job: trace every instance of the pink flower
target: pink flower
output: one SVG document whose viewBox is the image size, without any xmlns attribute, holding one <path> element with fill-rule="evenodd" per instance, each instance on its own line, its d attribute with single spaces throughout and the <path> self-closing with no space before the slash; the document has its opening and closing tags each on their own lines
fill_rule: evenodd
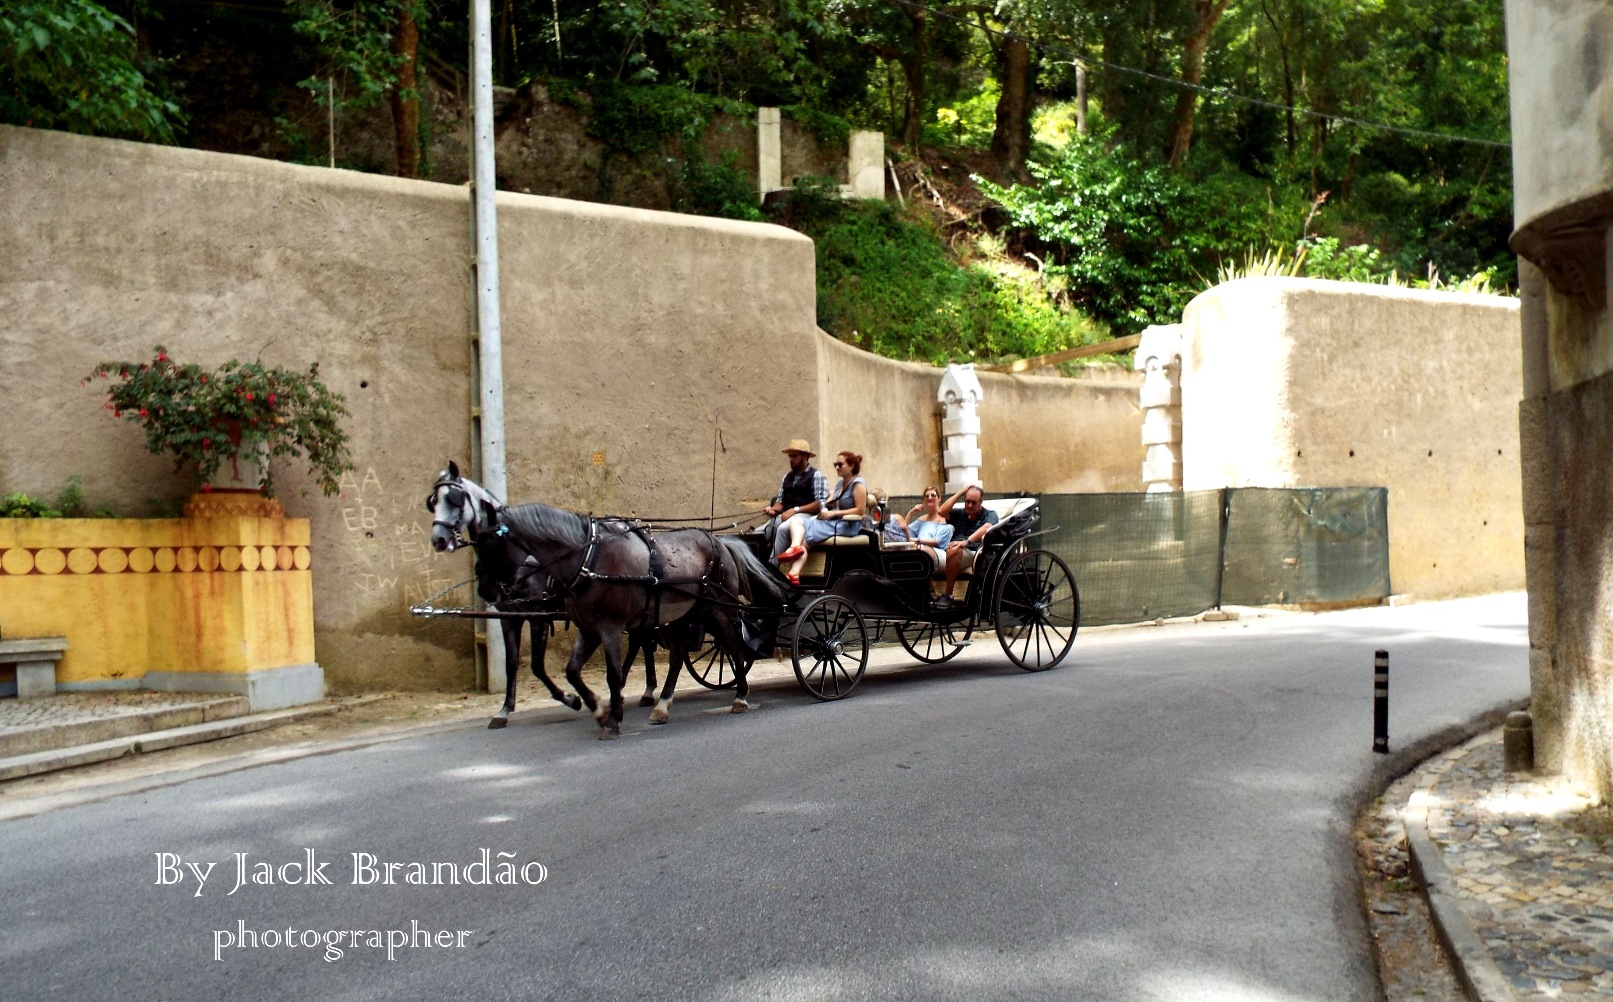
<svg viewBox="0 0 1613 1002">
<path fill-rule="evenodd" d="M 254 401 L 254 394 L 250 391 L 245 393 L 245 399 L 248 401 Z"/>
<path fill-rule="evenodd" d="M 202 486 L 202 493 L 210 492 L 212 488 L 211 484 L 204 483 Z"/>
<path fill-rule="evenodd" d="M 115 418 L 121 418 L 121 410 L 114 409 L 114 414 Z"/>
<path fill-rule="evenodd" d="M 148 415 L 148 411 L 146 408 L 142 408 L 138 411 L 139 417 L 145 417 Z"/>
<path fill-rule="evenodd" d="M 161 362 L 167 362 L 167 357 L 166 353 L 160 352 L 157 356 L 156 361 Z"/>
<path fill-rule="evenodd" d="M 201 443 L 204 450 L 210 448 L 210 438 L 204 438 Z"/>
</svg>

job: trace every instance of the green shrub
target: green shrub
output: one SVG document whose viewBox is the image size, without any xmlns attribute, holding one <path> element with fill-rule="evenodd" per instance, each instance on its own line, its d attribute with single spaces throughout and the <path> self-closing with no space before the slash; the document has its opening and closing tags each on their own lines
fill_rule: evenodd
<svg viewBox="0 0 1613 1002">
<path fill-rule="evenodd" d="M 1002 264 L 957 265 L 939 236 L 887 203 L 841 200 L 838 187 L 824 179 L 804 179 L 773 208 L 773 218 L 814 238 L 817 263 L 819 326 L 834 336 L 883 356 L 939 363 L 1039 355 L 1104 338 L 1101 329 L 1051 298 L 1032 273 Z"/>
<path fill-rule="evenodd" d="M 52 508 L 42 500 L 32 497 L 21 492 L 14 492 L 0 498 L 0 518 L 60 518 L 63 514 L 58 510 Z"/>
<path fill-rule="evenodd" d="M 670 180 L 671 208 L 678 212 L 760 222 L 764 218 L 757 202 L 756 193 L 748 176 L 732 167 L 738 151 L 726 151 L 721 163 L 707 160 L 692 140 L 684 143 L 684 157 L 678 170 Z"/>
<path fill-rule="evenodd" d="M 1092 136 L 1073 139 L 1054 162 L 1029 165 L 1039 184 L 1000 186 L 976 177 L 979 188 L 1007 211 L 1012 224 L 1053 249 L 1050 271 L 1067 276 L 1074 301 L 1115 328 L 1133 333 L 1150 323 L 1172 321 L 1223 261 L 1245 252 L 1245 248 L 1284 242 L 1299 230 L 1303 206 L 1278 202 L 1269 187 L 1240 174 L 1222 172 L 1195 179 L 1160 165 L 1142 164 L 1121 147 L 1109 152 Z"/>
</svg>

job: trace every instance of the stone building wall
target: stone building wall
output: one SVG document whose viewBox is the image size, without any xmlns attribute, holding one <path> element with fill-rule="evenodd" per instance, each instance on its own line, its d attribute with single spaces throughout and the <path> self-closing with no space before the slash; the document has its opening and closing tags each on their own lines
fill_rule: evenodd
<svg viewBox="0 0 1613 1002">
<path fill-rule="evenodd" d="M 1188 491 L 1223 487 L 1376 486 L 1388 487 L 1391 582 L 1394 593 L 1425 599 L 1519 589 L 1524 585 L 1517 428 L 1511 416 L 1521 396 L 1517 299 L 1464 295 L 1305 279 L 1249 278 L 1219 285 L 1195 298 L 1183 315 L 1181 377 L 1183 486 Z"/>
<path fill-rule="evenodd" d="M 1609 306 L 1613 245 L 1613 7 L 1599 0 L 1508 0 L 1506 7 L 1512 122 L 1515 202 L 1513 248 L 1520 256 L 1523 398 L 1519 410 L 1527 571 L 1530 600 L 1530 665 L 1537 766 L 1561 772 L 1605 798 L 1613 798 L 1613 531 L 1613 502 L 1613 319 Z"/>
</svg>

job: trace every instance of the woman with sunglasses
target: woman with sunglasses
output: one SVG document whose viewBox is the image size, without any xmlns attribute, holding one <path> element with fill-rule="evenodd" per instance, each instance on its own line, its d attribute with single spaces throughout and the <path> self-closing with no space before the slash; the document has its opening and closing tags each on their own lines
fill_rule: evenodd
<svg viewBox="0 0 1613 1002">
<path fill-rule="evenodd" d="M 791 584 L 799 584 L 801 571 L 804 566 L 809 548 L 834 536 L 854 536 L 861 529 L 868 504 L 868 490 L 865 480 L 859 475 L 863 456 L 847 451 L 838 453 L 833 464 L 839 478 L 828 501 L 816 516 L 796 515 L 787 523 L 791 545 L 780 553 L 778 560 Z"/>
<path fill-rule="evenodd" d="M 895 528 L 889 533 L 896 538 L 911 541 L 929 553 L 939 569 L 944 567 L 947 547 L 954 533 L 953 525 L 939 512 L 940 502 L 939 488 L 926 487 L 920 504 L 913 506 L 905 516 L 893 514 L 890 521 Z"/>
</svg>

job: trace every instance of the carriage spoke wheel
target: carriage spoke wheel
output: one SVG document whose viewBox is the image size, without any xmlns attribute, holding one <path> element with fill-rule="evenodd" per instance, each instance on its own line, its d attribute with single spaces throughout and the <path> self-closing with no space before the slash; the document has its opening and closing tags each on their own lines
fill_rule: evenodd
<svg viewBox="0 0 1613 1002">
<path fill-rule="evenodd" d="M 917 660 L 930 664 L 944 663 L 957 656 L 966 645 L 973 629 L 973 622 L 951 625 L 922 622 L 904 622 L 897 627 L 898 639 L 906 651 Z"/>
<path fill-rule="evenodd" d="M 1045 550 L 1029 550 L 1016 556 L 1003 570 L 993 606 L 995 627 L 1002 648 L 1016 665 L 1027 671 L 1043 671 L 1054 667 L 1064 659 L 1074 641 L 1079 621 L 1079 597 L 1075 581 L 1066 564 L 1057 555 Z"/>
<path fill-rule="evenodd" d="M 691 653 L 687 673 L 701 686 L 707 689 L 720 690 L 732 688 L 737 685 L 737 670 L 734 660 L 716 639 L 707 633 L 702 636 L 702 646 Z"/>
<path fill-rule="evenodd" d="M 828 594 L 816 598 L 805 607 L 797 619 L 791 651 L 794 671 L 800 685 L 820 701 L 836 700 L 848 696 L 864 675 L 869 655 L 869 640 L 863 617 L 848 601 L 838 595 Z"/>
</svg>

